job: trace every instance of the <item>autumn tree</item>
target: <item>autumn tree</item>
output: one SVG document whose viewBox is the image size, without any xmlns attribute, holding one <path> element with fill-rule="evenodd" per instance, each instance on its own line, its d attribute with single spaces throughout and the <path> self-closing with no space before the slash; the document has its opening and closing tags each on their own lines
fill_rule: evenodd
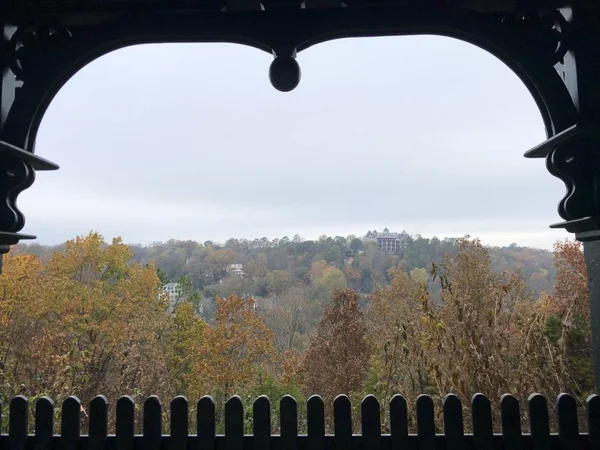
<svg viewBox="0 0 600 450">
<path fill-rule="evenodd" d="M 333 297 L 336 291 L 345 289 L 347 285 L 346 279 L 343 272 L 336 267 L 328 265 L 325 261 L 320 261 L 313 264 L 311 268 L 312 286 L 312 297 L 314 299 L 322 304 L 329 302 Z"/>
<path fill-rule="evenodd" d="M 204 332 L 204 342 L 201 352 L 201 358 L 196 362 L 195 370 L 198 375 L 196 384 L 198 391 L 197 396 L 209 392 L 213 393 L 222 399 L 239 392 L 255 382 L 257 376 L 274 355 L 273 335 L 262 319 L 255 311 L 255 298 L 232 295 L 228 298 L 218 298 L 215 324 Z"/>
<path fill-rule="evenodd" d="M 314 314 L 315 309 L 311 307 L 309 295 L 303 287 L 294 287 L 279 295 L 267 298 L 263 303 L 265 322 L 273 332 L 277 349 L 281 350 L 285 350 L 293 348 L 302 349 L 306 346 L 306 336 L 311 328 L 312 329 L 318 319 Z"/>
<path fill-rule="evenodd" d="M 47 393 L 59 399 L 66 393 L 75 394 L 86 402 L 99 392 L 114 398 L 123 392 L 149 394 L 162 370 L 159 345 L 160 337 L 168 327 L 168 317 L 165 313 L 166 304 L 161 295 L 161 284 L 153 266 L 143 267 L 136 263 L 130 263 L 131 255 L 129 248 L 117 238 L 108 246 L 99 234 L 92 233 L 66 243 L 64 252 L 55 252 L 48 263 L 43 265 L 36 257 L 22 256 L 7 259 L 5 270 L 0 279 L 4 319 L 0 328 L 0 345 L 2 349 L 3 383 L 6 395 Z"/>
<path fill-rule="evenodd" d="M 275 270 L 270 272 L 266 276 L 266 286 L 267 290 L 270 295 L 281 295 L 292 286 L 293 282 L 292 276 L 287 272 L 283 270 Z"/>
<path fill-rule="evenodd" d="M 183 301 L 175 308 L 172 318 L 172 324 L 167 336 L 165 349 L 166 365 L 173 389 L 173 394 L 189 396 L 196 381 L 201 374 L 195 372 L 198 361 L 203 351 L 204 335 L 208 325 L 199 317 L 195 315 L 196 305 L 188 301 Z"/>
<path fill-rule="evenodd" d="M 324 260 L 319 260 L 312 263 L 311 266 L 309 276 L 310 274 L 310 279 L 313 280 L 317 279 L 323 276 L 328 266 L 327 262 Z"/>
<path fill-rule="evenodd" d="M 423 305 L 423 315 L 426 320 L 424 338 L 425 350 L 430 353 L 431 363 L 430 375 L 440 396 L 448 392 L 456 392 L 462 399 L 467 399 L 477 392 L 482 392 L 490 398 L 498 398 L 504 393 L 509 392 L 523 399 L 532 392 L 541 392 L 551 397 L 562 391 L 570 391 L 573 386 L 564 375 L 556 361 L 555 352 L 548 337 L 546 326 L 552 306 L 545 298 L 535 302 L 521 276 L 513 273 L 496 273 L 492 269 L 488 250 L 478 240 L 465 238 L 458 241 L 458 252 L 447 257 L 443 263 L 434 267 L 434 274 L 441 287 L 441 305 L 437 306 L 429 303 Z"/>
<path fill-rule="evenodd" d="M 373 350 L 368 386 L 369 390 L 377 394 L 384 408 L 395 393 L 402 393 L 413 399 L 421 393 L 431 393 L 432 387 L 429 372 L 429 359 L 424 347 L 424 335 L 422 307 L 429 299 L 423 280 L 416 280 L 400 269 L 394 269 L 392 273 L 391 286 L 378 289 L 371 297 L 371 304 L 368 314 L 369 328 Z"/>
<path fill-rule="evenodd" d="M 216 280 L 218 280 L 220 276 L 224 275 L 228 266 L 236 262 L 239 256 L 236 252 L 228 248 L 220 249 L 216 249 L 211 245 L 210 245 L 205 259 L 207 275 Z"/>
<path fill-rule="evenodd" d="M 431 364 L 431 375 L 439 395 L 443 395 L 447 392 L 456 392 L 465 400 L 477 392 L 482 392 L 494 399 L 506 392 L 514 392 L 519 387 L 514 384 L 522 370 L 516 357 L 520 349 L 516 348 L 514 312 L 515 302 L 527 300 L 527 293 L 519 279 L 511 276 L 504 277 L 491 271 L 488 252 L 478 240 L 463 239 L 459 243 L 458 254 L 447 256 L 444 262 L 434 267 L 434 274 L 441 286 L 441 306 L 436 308 L 433 304 L 423 304 L 423 314 L 426 321 L 423 344 L 434 358 Z"/>
<path fill-rule="evenodd" d="M 556 269 L 556 283 L 553 295 L 543 297 L 546 315 L 545 335 L 556 351 L 554 358 L 563 379 L 568 380 L 568 385 L 574 387 L 572 393 L 583 399 L 594 392 L 594 384 L 592 350 L 592 343 L 589 308 L 589 297 L 587 281 L 587 270 L 581 243 L 574 241 L 565 241 L 556 243 L 554 256 Z"/>
<path fill-rule="evenodd" d="M 45 380 L 53 380 L 57 371 L 51 369 L 46 372 L 39 362 L 31 359 L 39 349 L 43 352 L 53 348 L 52 336 L 43 335 L 39 325 L 44 318 L 51 315 L 49 311 L 52 304 L 46 304 L 46 295 L 49 287 L 43 271 L 43 264 L 39 257 L 25 254 L 21 255 L 4 255 L 3 273 L 0 279 L 0 384 L 5 398 L 21 393 L 29 393 L 41 387 L 47 387 L 44 381 L 30 386 L 29 380 L 32 374 L 41 368 L 40 375 Z"/>
<path fill-rule="evenodd" d="M 320 394 L 329 404 L 337 394 L 349 394 L 361 388 L 367 371 L 370 354 L 370 347 L 367 337 L 367 328 L 363 314 L 359 308 L 359 296 L 353 291 L 347 289 L 335 292 L 331 304 L 326 307 L 325 311 L 307 350 L 304 363 L 304 372 L 307 394 Z"/>
<path fill-rule="evenodd" d="M 353 265 L 352 264 L 344 265 L 343 272 L 348 284 L 348 286 L 354 290 L 361 289 L 361 274 L 360 270 Z"/>
</svg>

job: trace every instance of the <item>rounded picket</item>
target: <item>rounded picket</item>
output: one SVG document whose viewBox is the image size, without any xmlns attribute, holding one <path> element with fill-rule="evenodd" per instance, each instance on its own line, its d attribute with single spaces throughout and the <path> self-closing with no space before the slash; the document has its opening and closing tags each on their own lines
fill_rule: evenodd
<svg viewBox="0 0 600 450">
<path fill-rule="evenodd" d="M 253 406 L 253 441 L 255 450 L 267 450 L 270 448 L 271 428 L 271 409 L 269 397 L 262 395 L 255 400 Z"/>
<path fill-rule="evenodd" d="M 380 406 L 378 400 L 372 395 L 366 395 L 361 402 L 361 412 L 362 432 L 363 440 L 365 447 L 371 450 L 379 450 L 381 447 L 381 429 Z"/>
<path fill-rule="evenodd" d="M 588 425 L 588 436 L 592 450 L 600 450 L 600 396 L 596 394 L 591 394 L 586 400 L 586 405 Z"/>
<path fill-rule="evenodd" d="M 170 408 L 171 412 L 170 423 L 170 430 L 169 450 L 187 450 L 188 432 L 189 425 L 188 420 L 189 411 L 187 398 L 183 396 L 176 396 L 171 402 Z"/>
<path fill-rule="evenodd" d="M 81 403 L 79 399 L 73 395 L 64 400 L 62 407 L 61 428 L 61 445 L 63 450 L 77 450 L 79 443 L 81 432 Z"/>
<path fill-rule="evenodd" d="M 454 394 L 448 394 L 444 397 L 443 404 L 443 409 L 444 431 L 447 450 L 464 450 L 464 428 L 462 404 L 459 398 Z"/>
<path fill-rule="evenodd" d="M 199 444 L 199 450 L 214 450 L 215 446 L 216 437 L 215 405 L 211 396 L 204 396 L 197 402 L 197 432 Z"/>
<path fill-rule="evenodd" d="M 25 396 L 19 395 L 11 400 L 9 407 L 9 429 L 8 433 L 9 447 L 10 450 L 25 450 L 28 433 L 28 410 L 29 404 L 28 400 Z"/>
<path fill-rule="evenodd" d="M 225 450 L 243 450 L 244 424 L 243 405 L 240 396 L 233 396 L 226 402 L 225 409 Z"/>
<path fill-rule="evenodd" d="M 404 397 L 398 394 L 393 396 L 390 402 L 390 429 L 392 450 L 404 450 L 408 448 L 408 412 L 407 403 Z"/>
<path fill-rule="evenodd" d="M 550 446 L 550 432 L 548 410 L 546 398 L 542 395 L 537 393 L 529 396 L 528 401 L 528 410 L 530 426 L 531 444 L 531 450 L 547 450 Z"/>
<path fill-rule="evenodd" d="M 558 434 L 561 447 L 562 450 L 577 450 L 579 447 L 579 430 L 577 412 L 577 404 L 574 398 L 568 394 L 562 393 L 557 398 L 558 430 Z"/>
<path fill-rule="evenodd" d="M 35 428 L 36 450 L 50 450 L 52 445 L 52 440 L 54 432 L 54 402 L 49 397 L 43 396 L 36 401 L 35 408 Z"/>
<path fill-rule="evenodd" d="M 509 394 L 504 394 L 501 398 L 500 408 L 502 428 L 502 434 L 505 448 L 513 450 L 522 450 L 523 446 L 519 401 L 513 396 Z"/>
<path fill-rule="evenodd" d="M 417 430 L 418 446 L 419 450 L 435 450 L 435 428 L 434 409 L 433 402 L 430 396 L 426 395 L 419 395 L 416 402 L 417 422 Z"/>
<path fill-rule="evenodd" d="M 297 450 L 298 434 L 298 423 L 297 402 L 291 395 L 284 395 L 280 401 L 280 424 L 281 448 L 288 450 Z"/>
<path fill-rule="evenodd" d="M 105 396 L 101 395 L 95 397 L 90 403 L 88 450 L 104 450 L 108 435 L 108 402 Z"/>
<path fill-rule="evenodd" d="M 307 401 L 307 424 L 308 448 L 312 450 L 323 450 L 325 445 L 325 420 L 324 403 L 321 397 L 317 395 L 312 395 Z"/>
<path fill-rule="evenodd" d="M 493 427 L 491 409 L 491 404 L 489 400 L 485 395 L 478 393 L 473 396 L 471 404 L 472 408 L 473 437 L 477 450 L 493 450 Z"/>
<path fill-rule="evenodd" d="M 336 449 L 351 449 L 352 433 L 351 404 L 349 398 L 345 395 L 338 395 L 334 401 L 334 444 Z"/>
<path fill-rule="evenodd" d="M 135 407 L 134 400 L 129 396 L 121 396 L 116 403 L 116 423 L 115 444 L 116 450 L 133 450 L 134 446 L 135 420 L 134 421 Z"/>
<path fill-rule="evenodd" d="M 143 431 L 142 429 L 144 450 L 160 450 L 162 438 L 162 406 L 158 396 L 150 396 L 145 401 L 143 407 Z"/>
</svg>

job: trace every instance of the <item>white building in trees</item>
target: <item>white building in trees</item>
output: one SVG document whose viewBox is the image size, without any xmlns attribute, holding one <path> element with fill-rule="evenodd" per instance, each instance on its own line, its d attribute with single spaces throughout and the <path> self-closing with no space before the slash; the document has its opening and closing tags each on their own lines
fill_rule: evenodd
<svg viewBox="0 0 600 450">
<path fill-rule="evenodd" d="M 167 294 L 169 301 L 169 305 L 173 305 L 181 295 L 182 294 L 182 290 L 179 284 L 180 283 L 176 283 L 170 282 L 172 283 L 168 283 L 163 286 L 163 291 Z"/>
</svg>

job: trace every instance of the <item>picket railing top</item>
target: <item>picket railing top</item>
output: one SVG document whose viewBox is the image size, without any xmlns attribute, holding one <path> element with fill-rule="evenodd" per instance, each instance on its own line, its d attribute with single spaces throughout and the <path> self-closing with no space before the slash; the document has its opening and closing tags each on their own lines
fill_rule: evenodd
<svg viewBox="0 0 600 450">
<path fill-rule="evenodd" d="M 579 450 L 581 437 L 594 444 L 600 444 L 600 396 L 592 395 L 587 400 L 586 405 L 588 433 L 580 433 L 577 400 L 568 394 L 560 394 L 556 400 L 556 414 L 557 434 L 551 434 L 551 422 L 546 397 L 535 393 L 527 399 L 526 411 L 529 433 L 523 434 L 520 402 L 513 395 L 501 396 L 499 410 L 501 433 L 494 433 L 491 401 L 481 393 L 473 396 L 470 403 L 472 434 L 466 434 L 463 419 L 463 404 L 457 395 L 449 394 L 444 397 L 441 409 L 442 423 L 437 424 L 433 398 L 424 394 L 416 399 L 416 435 L 409 434 L 408 404 L 405 398 L 399 395 L 394 396 L 385 409 L 389 419 L 389 433 L 382 434 L 382 408 L 376 397 L 369 395 L 362 400 L 360 410 L 360 430 L 353 430 L 352 406 L 348 396 L 340 395 L 333 402 L 333 435 L 326 434 L 325 403 L 321 397 L 313 395 L 306 402 L 306 434 L 299 434 L 298 403 L 292 396 L 286 395 L 279 400 L 279 434 L 273 434 L 271 402 L 267 396 L 259 396 L 252 405 L 252 433 L 245 435 L 244 405 L 240 396 L 233 396 L 224 405 L 224 435 L 218 435 L 216 431 L 216 406 L 212 398 L 206 395 L 196 403 L 196 435 L 189 434 L 189 401 L 180 395 L 170 402 L 169 434 L 163 434 L 163 405 L 157 396 L 148 397 L 143 403 L 140 435 L 136 435 L 135 406 L 133 398 L 125 395 L 116 402 L 114 435 L 109 434 L 109 403 L 105 396 L 97 396 L 89 403 L 86 436 L 82 435 L 82 405 L 77 397 L 70 397 L 63 401 L 61 408 L 59 437 L 65 449 L 77 449 L 80 439 L 87 439 L 87 450 L 101 450 L 107 440 L 114 439 L 118 450 L 134 450 L 133 440 L 142 439 L 145 450 L 162 450 L 162 442 L 167 437 L 170 448 L 185 449 L 192 438 L 202 448 L 211 449 L 219 439 L 226 439 L 226 450 L 244 450 L 244 439 L 251 435 L 256 449 L 268 448 L 272 439 L 276 437 L 286 449 L 297 450 L 299 440 L 306 440 L 311 449 L 323 450 L 325 439 L 332 439 L 335 448 L 348 448 L 358 436 L 369 449 L 380 450 L 382 437 L 391 440 L 392 448 L 406 448 L 409 439 L 417 439 L 419 450 L 436 450 L 436 440 L 443 437 L 447 450 L 463 450 L 465 436 L 471 437 L 477 450 L 494 450 L 494 440 L 501 438 L 507 448 L 522 449 L 523 438 L 531 439 L 531 450 L 549 449 L 550 439 L 559 439 L 563 450 Z M 29 400 L 22 396 L 17 396 L 10 401 L 7 433 L 1 439 L 8 439 L 10 450 L 25 450 L 25 442 L 32 437 L 36 439 L 36 448 L 45 449 L 58 437 L 54 435 L 55 404 L 49 397 L 40 397 L 35 402 L 33 434 L 29 434 Z M 436 429 L 443 429 L 443 433 L 437 433 Z"/>
</svg>

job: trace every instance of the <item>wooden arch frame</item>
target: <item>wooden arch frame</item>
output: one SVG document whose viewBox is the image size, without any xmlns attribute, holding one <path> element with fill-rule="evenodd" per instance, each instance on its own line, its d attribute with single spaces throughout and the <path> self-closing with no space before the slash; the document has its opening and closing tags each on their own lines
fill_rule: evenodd
<svg viewBox="0 0 600 450">
<path fill-rule="evenodd" d="M 316 44 L 339 38 L 430 34 L 455 38 L 472 44 L 495 56 L 504 63 L 522 80 L 537 104 L 545 124 L 547 135 L 551 137 L 577 123 L 577 110 L 564 81 L 554 67 L 553 59 L 560 59 L 561 36 L 557 33 L 541 40 L 537 34 L 550 33 L 550 28 L 539 24 L 519 26 L 519 20 L 484 16 L 463 10 L 418 9 L 392 7 L 376 9 L 366 18 L 344 9 L 334 9 L 323 11 L 302 11 L 297 15 L 274 19 L 266 12 L 247 13 L 252 26 L 241 26 L 237 17 L 225 14 L 177 16 L 163 20 L 149 16 L 140 22 L 136 17 L 99 27 L 75 28 L 72 35 L 68 28 L 55 29 L 57 38 L 39 44 L 50 50 L 47 54 L 31 57 L 25 79 L 0 131 L 0 139 L 30 152 L 34 151 L 36 135 L 44 113 L 54 97 L 66 82 L 85 65 L 109 52 L 132 45 L 155 43 L 206 42 L 225 42 L 246 45 L 278 55 L 292 55 Z M 11 36 L 13 43 L 38 30 L 25 27 Z M 62 30 L 69 35 L 59 36 Z M 554 12 L 555 18 L 561 14 Z"/>
</svg>

